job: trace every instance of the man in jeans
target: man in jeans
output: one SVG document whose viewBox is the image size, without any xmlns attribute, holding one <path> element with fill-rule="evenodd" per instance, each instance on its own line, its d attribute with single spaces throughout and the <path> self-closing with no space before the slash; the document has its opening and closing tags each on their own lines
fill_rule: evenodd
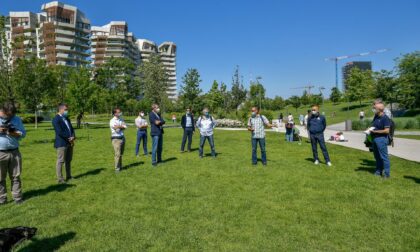
<svg viewBox="0 0 420 252">
<path fill-rule="evenodd" d="M 65 183 L 65 181 L 69 181 L 72 177 L 71 172 L 71 163 L 73 155 L 73 149 L 75 138 L 75 132 L 70 121 L 68 117 L 68 106 L 65 104 L 59 104 L 58 108 L 58 112 L 51 122 L 53 126 L 55 131 L 55 135 L 54 148 L 56 148 L 57 154 L 56 173 L 57 179 L 59 184 Z M 62 173 L 62 168 L 64 164 L 66 172 L 66 180 L 64 180 Z"/>
<path fill-rule="evenodd" d="M 257 143 L 259 144 L 261 152 L 261 157 L 263 165 L 267 165 L 266 153 L 265 144 L 266 144 L 265 139 L 265 125 L 268 127 L 272 127 L 268 120 L 264 115 L 260 115 L 260 111 L 258 107 L 252 107 L 251 112 L 251 117 L 248 121 L 248 130 L 251 131 L 252 153 L 252 164 L 257 166 Z"/>
<path fill-rule="evenodd" d="M 125 141 L 124 130 L 128 127 L 122 118 L 122 114 L 121 109 L 117 108 L 116 107 L 113 111 L 113 117 L 110 121 L 111 137 L 112 143 L 114 150 L 114 154 L 115 172 L 117 173 L 121 171 L 122 167 L 122 157 L 124 153 L 125 145 Z"/>
<path fill-rule="evenodd" d="M 215 128 L 217 124 L 213 117 L 209 114 L 209 110 L 206 108 L 204 108 L 203 113 L 203 115 L 198 119 L 197 123 L 197 127 L 200 131 L 200 136 L 199 157 L 203 159 L 203 148 L 206 141 L 207 140 L 208 140 L 211 148 L 211 154 L 214 159 L 216 156 L 215 148 L 214 143 L 213 129 Z"/>
<path fill-rule="evenodd" d="M 373 151 L 376 162 L 376 167 L 375 176 L 382 176 L 383 174 L 384 179 L 388 179 L 390 176 L 390 162 L 388 154 L 388 135 L 390 132 L 391 122 L 388 116 L 384 113 L 385 107 L 383 101 L 375 101 L 374 107 L 374 111 L 375 115 L 372 123 L 372 127 L 368 129 L 371 133 L 373 137 Z"/>
<path fill-rule="evenodd" d="M 324 136 L 324 132 L 326 128 L 326 120 L 324 115 L 320 115 L 319 110 L 319 105 L 312 105 L 311 115 L 308 119 L 308 123 L 307 127 L 310 133 L 310 138 L 311 142 L 314 161 L 314 164 L 317 165 L 319 164 L 318 152 L 317 147 L 317 143 L 319 143 L 321 149 L 326 163 L 328 166 L 332 166 L 326 146 Z"/>
<path fill-rule="evenodd" d="M 6 183 L 7 173 L 11 181 L 12 196 L 16 204 L 20 204 L 23 202 L 20 177 L 22 169 L 22 159 L 19 150 L 19 141 L 27 135 L 24 127 L 20 118 L 15 115 L 16 109 L 12 103 L 5 103 L 0 109 L 0 205 L 6 204 L 7 200 Z"/>
<path fill-rule="evenodd" d="M 148 124 L 147 122 L 144 118 L 145 115 L 143 111 L 142 110 L 139 114 L 139 115 L 135 120 L 135 124 L 137 128 L 137 138 L 135 151 L 135 155 L 138 156 L 139 154 L 139 149 L 141 142 L 142 140 L 143 142 L 143 149 L 144 155 L 147 155 L 148 154 L 147 145 L 147 132 Z"/>
<path fill-rule="evenodd" d="M 162 117 L 160 113 L 160 109 L 158 104 L 153 104 L 151 113 L 149 115 L 149 119 L 151 127 L 152 147 L 152 164 L 153 166 L 157 166 L 157 164 L 162 162 L 163 140 L 163 135 L 164 133 L 163 126 L 166 122 L 165 121 Z"/>
<path fill-rule="evenodd" d="M 183 132 L 183 137 L 181 147 L 181 152 L 184 152 L 185 146 L 188 137 L 188 145 L 187 149 L 189 153 L 191 150 L 192 137 L 195 130 L 194 122 L 194 118 L 191 112 L 191 109 L 187 107 L 186 114 L 182 116 L 181 123 L 184 133 Z"/>
</svg>

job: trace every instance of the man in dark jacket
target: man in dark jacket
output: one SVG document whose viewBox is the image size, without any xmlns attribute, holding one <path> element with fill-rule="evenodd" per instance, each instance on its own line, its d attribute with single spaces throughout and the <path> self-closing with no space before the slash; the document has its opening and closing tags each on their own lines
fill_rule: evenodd
<svg viewBox="0 0 420 252">
<path fill-rule="evenodd" d="M 319 105 L 313 105 L 312 108 L 310 117 L 308 119 L 307 128 L 310 134 L 310 138 L 312 147 L 314 162 L 318 166 L 319 162 L 317 147 L 317 143 L 319 143 L 321 149 L 325 160 L 328 166 L 332 165 L 330 161 L 329 155 L 326 146 L 324 136 L 324 132 L 326 128 L 326 121 L 325 116 L 319 114 Z"/>
<path fill-rule="evenodd" d="M 73 155 L 73 149 L 75 138 L 75 132 L 73 128 L 70 120 L 68 117 L 68 108 L 67 104 L 60 104 L 58 107 L 58 112 L 52 121 L 53 126 L 55 131 L 55 139 L 54 146 L 57 151 L 56 176 L 57 174 L 58 183 L 65 183 L 62 173 L 62 167 L 64 163 L 66 172 L 66 181 L 72 179 L 71 172 L 71 163 Z"/>
<path fill-rule="evenodd" d="M 186 114 L 182 116 L 181 123 L 181 125 L 184 131 L 183 136 L 181 147 L 181 152 L 184 152 L 185 146 L 188 137 L 188 145 L 187 149 L 189 153 L 191 150 L 192 137 L 195 130 L 194 122 L 194 118 L 191 112 L 191 109 L 187 107 Z"/>
<path fill-rule="evenodd" d="M 163 132 L 164 134 L 163 125 L 165 124 L 165 120 L 161 117 L 159 105 L 155 104 L 153 104 L 151 113 L 149 113 L 149 119 L 151 128 L 152 146 L 152 165 L 155 166 L 162 161 L 163 139 Z"/>
</svg>

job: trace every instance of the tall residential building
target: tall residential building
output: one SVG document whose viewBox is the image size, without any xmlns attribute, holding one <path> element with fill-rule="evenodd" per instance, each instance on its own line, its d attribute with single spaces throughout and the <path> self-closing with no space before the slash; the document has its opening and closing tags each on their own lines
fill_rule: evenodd
<svg viewBox="0 0 420 252">
<path fill-rule="evenodd" d="M 138 39 L 136 43 L 140 51 L 140 55 L 141 61 L 148 61 L 151 54 L 159 54 L 161 58 L 162 63 L 167 73 L 169 78 L 168 83 L 169 86 L 167 91 L 169 99 L 173 100 L 177 99 L 177 92 L 176 85 L 177 87 L 176 68 L 176 47 L 175 43 L 171 42 L 165 42 L 158 46 L 152 41 L 144 39 Z"/>
<path fill-rule="evenodd" d="M 105 62 L 112 57 L 119 58 L 127 58 L 137 65 L 139 64 L 140 60 L 140 53 L 136 44 L 136 39 L 132 33 L 128 31 L 128 26 L 126 22 L 122 21 L 113 21 L 108 24 L 100 27 L 94 25 L 92 28 L 91 44 L 92 50 L 92 64 L 95 66 L 99 66 Z"/>
<path fill-rule="evenodd" d="M 90 22 L 83 13 L 76 7 L 55 1 L 42 5 L 42 15 L 45 20 L 40 20 L 40 24 L 38 30 L 38 56 L 46 60 L 48 64 L 55 65 L 79 66 L 89 64 L 90 50 Z"/>
<path fill-rule="evenodd" d="M 363 71 L 372 70 L 372 62 L 370 61 L 352 61 L 354 62 L 349 62 L 345 64 L 342 68 L 343 80 L 342 78 L 343 87 L 343 91 L 346 91 L 347 89 L 347 83 L 346 85 L 347 79 L 348 79 L 352 69 L 356 67 Z"/>
<path fill-rule="evenodd" d="M 14 61 L 19 58 L 28 57 L 32 55 L 35 56 L 37 55 L 37 38 L 36 31 L 38 23 L 38 15 L 34 13 L 30 12 L 10 12 L 8 19 L 8 24 L 6 24 L 6 34 L 8 42 L 8 46 L 12 48 L 10 57 L 12 61 Z"/>
</svg>

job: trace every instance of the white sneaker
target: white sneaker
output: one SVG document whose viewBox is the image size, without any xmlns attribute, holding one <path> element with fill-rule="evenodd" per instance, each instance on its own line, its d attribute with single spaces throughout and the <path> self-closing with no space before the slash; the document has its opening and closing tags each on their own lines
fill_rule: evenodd
<svg viewBox="0 0 420 252">
<path fill-rule="evenodd" d="M 319 160 L 315 160 L 314 164 L 317 165 L 319 164 Z"/>
<path fill-rule="evenodd" d="M 327 162 L 327 166 L 330 166 L 331 168 L 332 164 L 331 162 Z"/>
</svg>

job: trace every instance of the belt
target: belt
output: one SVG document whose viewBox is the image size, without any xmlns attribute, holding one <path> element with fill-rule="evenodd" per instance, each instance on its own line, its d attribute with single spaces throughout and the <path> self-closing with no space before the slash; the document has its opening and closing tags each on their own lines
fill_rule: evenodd
<svg viewBox="0 0 420 252">
<path fill-rule="evenodd" d="M 19 150 L 19 148 L 14 148 L 16 149 L 1 150 L 0 151 L 1 152 L 13 152 Z"/>
<path fill-rule="evenodd" d="M 120 140 L 124 139 L 124 136 L 113 136 L 111 137 L 112 141 L 114 139 L 120 139 Z"/>
</svg>

